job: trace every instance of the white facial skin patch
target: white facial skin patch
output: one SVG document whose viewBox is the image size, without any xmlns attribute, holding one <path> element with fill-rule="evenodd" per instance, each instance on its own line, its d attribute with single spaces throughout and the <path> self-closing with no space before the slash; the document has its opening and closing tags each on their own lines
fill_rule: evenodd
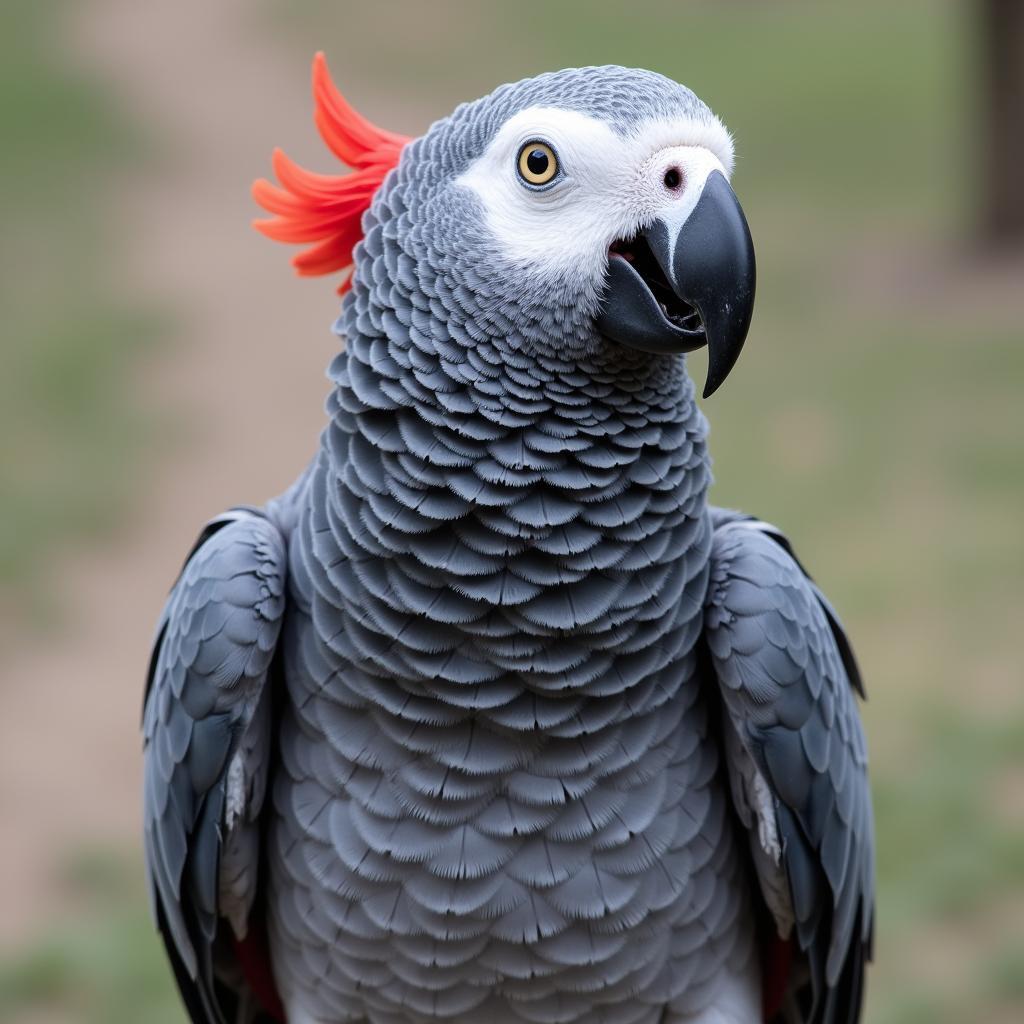
<svg viewBox="0 0 1024 1024">
<path fill-rule="evenodd" d="M 674 230 L 683 223 L 696 205 L 708 175 L 715 169 L 729 177 L 734 161 L 732 140 L 721 122 L 671 118 L 645 121 L 628 135 L 619 135 L 605 122 L 579 112 L 547 107 L 534 107 L 520 112 L 506 122 L 481 156 L 456 181 L 475 192 L 483 204 L 487 226 L 497 242 L 501 255 L 513 264 L 545 278 L 567 281 L 597 301 L 607 266 L 609 246 L 617 239 L 631 236 L 660 216 Z M 518 171 L 520 151 L 530 142 L 544 143 L 557 155 L 558 171 L 550 183 L 536 188 L 525 182 Z M 666 174 L 675 169 L 680 179 L 676 188 L 666 185 Z"/>
</svg>

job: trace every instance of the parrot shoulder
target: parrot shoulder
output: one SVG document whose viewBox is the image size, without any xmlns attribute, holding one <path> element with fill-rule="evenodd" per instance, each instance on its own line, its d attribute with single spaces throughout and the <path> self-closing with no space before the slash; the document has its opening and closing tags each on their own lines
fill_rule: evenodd
<svg viewBox="0 0 1024 1024">
<path fill-rule="evenodd" d="M 859 1014 L 865 961 L 870 958 L 874 910 L 874 850 L 866 747 L 854 696 L 864 690 L 852 649 L 833 608 L 796 558 L 788 539 L 773 526 L 734 512 L 712 509 L 713 535 L 711 573 L 705 616 L 705 640 L 721 706 L 721 742 L 737 818 L 748 834 L 751 858 L 761 897 L 781 941 L 792 937 L 797 962 L 772 1008 L 806 1024 L 853 1024 Z M 766 994 L 772 990 L 773 978 L 765 977 Z"/>
<path fill-rule="evenodd" d="M 260 821 L 270 757 L 271 672 L 285 606 L 285 540 L 263 511 L 239 507 L 212 520 L 205 526 L 165 604 L 152 653 L 143 709 L 145 862 L 154 916 L 170 956 L 191 1019 L 198 1024 L 215 1024 L 236 1017 L 227 1010 L 240 998 L 219 980 L 228 943 L 223 922 L 227 921 L 236 940 L 245 940 L 259 876 Z"/>
</svg>

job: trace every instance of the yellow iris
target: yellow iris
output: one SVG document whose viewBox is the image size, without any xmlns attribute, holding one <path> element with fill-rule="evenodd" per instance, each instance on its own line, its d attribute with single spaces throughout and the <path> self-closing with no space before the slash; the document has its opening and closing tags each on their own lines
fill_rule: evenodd
<svg viewBox="0 0 1024 1024">
<path fill-rule="evenodd" d="M 548 183 L 554 178 L 558 171 L 558 163 L 556 155 L 552 148 L 543 142 L 531 141 L 521 147 L 518 158 L 518 171 L 524 181 L 532 185 L 543 185 Z"/>
</svg>

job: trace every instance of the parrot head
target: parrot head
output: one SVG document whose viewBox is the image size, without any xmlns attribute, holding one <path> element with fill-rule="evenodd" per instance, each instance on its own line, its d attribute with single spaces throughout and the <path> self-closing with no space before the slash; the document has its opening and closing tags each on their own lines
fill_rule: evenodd
<svg viewBox="0 0 1024 1024">
<path fill-rule="evenodd" d="M 705 398 L 720 386 L 738 358 L 750 324 L 755 288 L 754 254 L 746 219 L 728 181 L 733 167 L 733 141 L 724 126 L 692 91 L 654 72 L 612 66 L 562 70 L 501 87 L 482 99 L 462 105 L 415 141 L 378 129 L 353 111 L 331 83 L 322 54 L 316 56 L 313 78 L 317 125 L 329 147 L 353 172 L 339 176 L 310 174 L 275 152 L 274 165 L 281 186 L 257 181 L 253 196 L 275 217 L 255 223 L 261 231 L 281 241 L 316 243 L 293 261 L 301 274 L 322 274 L 360 265 L 357 245 L 378 201 L 389 200 L 390 231 L 396 232 L 413 274 L 421 272 L 456 301 L 449 311 L 531 349 L 581 355 L 610 344 L 658 355 L 710 347 Z"/>
</svg>

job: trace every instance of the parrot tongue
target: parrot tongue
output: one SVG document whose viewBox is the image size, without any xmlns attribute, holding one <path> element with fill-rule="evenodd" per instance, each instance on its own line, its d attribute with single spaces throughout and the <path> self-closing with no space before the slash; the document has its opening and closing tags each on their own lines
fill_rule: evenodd
<svg viewBox="0 0 1024 1024">
<path fill-rule="evenodd" d="M 655 348 L 654 351 L 692 351 L 706 344 L 704 326 L 698 309 L 675 293 L 653 252 L 645 236 L 641 234 L 627 240 L 617 240 L 610 248 L 610 261 L 623 260 L 632 271 L 632 275 L 624 268 L 610 265 L 609 274 L 619 278 L 619 285 L 633 292 L 635 300 L 648 316 L 657 321 L 650 297 L 654 300 L 661 315 L 661 321 L 650 332 L 653 336 L 649 340 L 657 345 L 657 336 L 663 333 L 666 324 L 675 330 L 671 332 L 672 340 L 665 349 Z"/>
</svg>

